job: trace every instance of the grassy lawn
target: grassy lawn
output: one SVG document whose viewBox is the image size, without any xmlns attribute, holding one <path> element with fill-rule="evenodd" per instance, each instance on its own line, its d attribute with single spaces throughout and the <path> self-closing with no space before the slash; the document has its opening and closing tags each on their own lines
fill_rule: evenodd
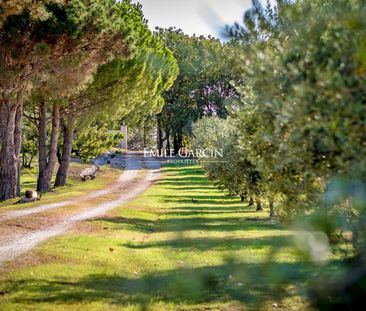
<svg viewBox="0 0 366 311">
<path fill-rule="evenodd" d="M 94 190 L 102 189 L 116 180 L 122 171 L 103 166 L 97 178 L 93 180 L 85 182 L 81 182 L 79 175 L 81 171 L 90 165 L 71 162 L 69 170 L 69 177 L 66 186 L 58 188 L 53 191 L 42 196 L 42 200 L 34 203 L 20 204 L 15 204 L 20 198 L 0 202 L 0 213 L 12 209 L 17 209 L 33 207 L 40 205 L 56 202 L 76 197 L 90 192 Z M 26 190 L 35 190 L 37 183 L 37 173 L 38 175 L 37 167 L 30 169 L 22 169 L 21 174 L 21 194 L 23 197 Z"/>
<path fill-rule="evenodd" d="M 136 199 L 103 217 L 82 223 L 66 235 L 47 241 L 27 255 L 8 265 L 0 278 L 0 310 L 208 310 L 229 310 L 258 309 L 257 303 L 261 302 L 264 310 L 277 309 L 298 310 L 306 306 L 306 302 L 302 295 L 302 285 L 311 275 L 307 267 L 300 262 L 296 252 L 288 243 L 291 232 L 281 225 L 268 219 L 268 212 L 255 212 L 253 207 L 248 207 L 237 198 L 227 197 L 210 183 L 199 168 L 194 166 L 181 167 L 169 165 L 164 168 L 162 179 Z M 292 282 L 282 290 L 276 287 L 276 283 L 281 281 L 283 271 Z"/>
</svg>

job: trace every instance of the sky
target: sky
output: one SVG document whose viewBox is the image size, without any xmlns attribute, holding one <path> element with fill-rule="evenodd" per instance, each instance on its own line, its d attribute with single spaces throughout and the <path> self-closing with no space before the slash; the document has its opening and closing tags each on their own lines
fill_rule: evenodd
<svg viewBox="0 0 366 311">
<path fill-rule="evenodd" d="M 149 22 L 149 26 L 152 30 L 157 26 L 165 28 L 172 26 L 180 28 L 187 34 L 205 35 L 206 36 L 211 35 L 218 37 L 226 24 L 233 24 L 235 21 L 240 23 L 242 19 L 245 10 L 251 7 L 251 0 L 134 0 L 133 2 L 138 2 L 142 4 L 145 17 Z"/>
</svg>

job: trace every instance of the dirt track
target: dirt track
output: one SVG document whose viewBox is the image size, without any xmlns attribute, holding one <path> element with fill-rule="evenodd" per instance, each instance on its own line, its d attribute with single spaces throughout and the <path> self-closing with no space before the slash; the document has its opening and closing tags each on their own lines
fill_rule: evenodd
<svg viewBox="0 0 366 311">
<path fill-rule="evenodd" d="M 143 161 L 144 159 L 132 154 L 127 156 L 116 158 L 116 164 L 119 161 L 124 164 L 125 169 L 114 186 L 92 193 L 76 199 L 38 206 L 38 207 L 8 212 L 0 215 L 0 268 L 4 261 L 11 260 L 33 248 L 34 246 L 47 239 L 61 234 L 70 229 L 78 222 L 102 215 L 108 211 L 120 206 L 134 198 L 150 186 L 153 181 L 159 179 L 160 167 L 159 161 Z M 87 207 L 76 209 L 74 207 L 81 203 Z M 98 199 L 102 203 L 96 204 L 92 200 Z M 57 211 L 62 208 L 64 212 L 58 215 Z"/>
</svg>

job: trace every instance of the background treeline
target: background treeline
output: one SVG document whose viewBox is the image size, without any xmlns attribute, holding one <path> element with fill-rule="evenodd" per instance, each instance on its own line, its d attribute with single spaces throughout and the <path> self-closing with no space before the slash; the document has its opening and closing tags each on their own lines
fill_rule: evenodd
<svg viewBox="0 0 366 311">
<path fill-rule="evenodd" d="M 156 35 L 163 40 L 166 46 L 171 50 L 179 68 L 179 73 L 171 88 L 162 93 L 164 104 L 162 110 L 157 114 L 151 114 L 144 118 L 138 118 L 134 115 L 127 115 L 130 133 L 129 146 L 135 150 L 154 147 L 161 151 L 164 149 L 177 154 L 179 149 L 187 146 L 193 123 L 204 116 L 216 116 L 222 118 L 226 118 L 232 99 L 237 98 L 238 94 L 232 82 L 240 79 L 238 70 L 239 66 L 235 64 L 239 61 L 236 56 L 238 51 L 233 43 L 225 43 L 213 37 L 191 36 L 184 34 L 182 30 L 173 28 L 165 29 L 156 28 Z"/>
<path fill-rule="evenodd" d="M 59 165 L 54 186 L 65 186 L 74 137 L 79 133 L 79 140 L 94 141 L 104 141 L 99 145 L 93 144 L 96 153 L 102 152 L 113 144 L 118 137 L 108 136 L 106 123 L 118 123 L 127 115 L 137 115 L 141 117 L 160 111 L 163 104 L 162 92 L 170 87 L 176 77 L 178 70 L 174 57 L 159 36 L 155 35 L 148 29 L 140 5 L 132 4 L 131 1 L 98 0 L 38 1 L 9 1 L 1 3 L 0 16 L 0 201 L 18 196 L 20 192 L 20 165 L 30 166 L 33 158 L 38 155 L 38 165 L 39 173 L 37 191 L 48 191 L 52 188 L 51 182 L 58 157 Z M 77 144 L 74 145 L 82 158 L 86 160 L 96 155 Z"/>
</svg>

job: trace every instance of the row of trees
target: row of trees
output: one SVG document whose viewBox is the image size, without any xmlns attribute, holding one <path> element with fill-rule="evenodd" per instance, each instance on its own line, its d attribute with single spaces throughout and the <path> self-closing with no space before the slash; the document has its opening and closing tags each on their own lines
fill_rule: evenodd
<svg viewBox="0 0 366 311">
<path fill-rule="evenodd" d="M 5 5 L 1 4 L 0 45 L 0 95 L 0 201 L 20 195 L 20 154 L 22 142 L 22 119 L 26 116 L 28 127 L 37 128 L 39 173 L 37 187 L 39 191 L 50 191 L 52 178 L 57 160 L 57 151 L 59 150 L 60 165 L 57 173 L 55 186 L 65 186 L 72 148 L 73 140 L 77 132 L 84 129 L 93 121 L 103 128 L 102 123 L 110 119 L 117 120 L 128 114 L 146 115 L 159 112 L 163 104 L 162 92 L 171 86 L 178 72 L 177 66 L 173 55 L 165 46 L 160 38 L 151 33 L 147 26 L 140 7 L 128 1 L 82 1 L 78 0 L 62 1 L 57 0 L 39 1 L 8 1 Z M 61 148 L 58 148 L 60 133 L 62 137 Z"/>
<path fill-rule="evenodd" d="M 308 294 L 313 307 L 321 310 L 350 309 L 362 302 L 365 292 L 366 277 L 365 266 L 366 234 L 365 228 L 366 210 L 366 52 L 366 2 L 361 0 L 309 0 L 287 1 L 277 1 L 277 8 L 262 7 L 258 1 L 253 1 L 253 8 L 244 14 L 244 25 L 238 24 L 228 28 L 228 33 L 241 50 L 240 80 L 233 82 L 239 95 L 239 100 L 232 103 L 228 119 L 204 118 L 193 124 L 192 148 L 220 148 L 224 150 L 224 159 L 202 159 L 202 164 L 216 183 L 231 194 L 256 199 L 259 210 L 263 201 L 268 202 L 272 216 L 276 214 L 294 222 L 296 247 L 307 260 L 325 265 L 329 252 L 347 260 L 337 262 L 338 273 L 333 275 L 319 273 L 308 286 Z M 276 298 L 279 292 L 278 286 L 284 286 L 293 281 L 289 275 L 278 273 L 275 281 L 269 277 L 267 282 L 273 282 Z"/>
<path fill-rule="evenodd" d="M 194 142 L 197 146 L 206 144 L 216 148 L 220 135 L 224 135 L 225 162 L 210 163 L 207 167 L 212 177 L 232 194 L 258 198 L 267 198 L 272 209 L 274 200 L 278 201 L 277 212 L 284 216 L 293 215 L 297 212 L 323 205 L 328 183 L 335 176 L 354 179 L 364 179 L 366 166 L 365 141 L 365 57 L 364 48 L 366 41 L 364 16 L 366 9 L 363 1 L 338 1 L 336 6 L 332 1 L 279 1 L 275 10 L 269 6 L 263 8 L 258 1 L 253 1 L 253 8 L 245 13 L 244 24 L 228 28 L 233 40 L 241 49 L 240 84 L 236 83 L 236 89 L 240 97 L 230 112 L 231 119 L 226 121 L 214 119 L 200 121 L 194 128 Z M 220 128 L 221 133 L 215 135 L 210 131 L 214 127 Z"/>
<path fill-rule="evenodd" d="M 256 168 L 240 151 L 241 146 L 238 145 L 239 133 L 235 126 L 235 120 L 230 117 L 226 119 L 222 119 L 215 117 L 207 117 L 199 120 L 193 124 L 190 142 L 190 147 L 194 150 L 206 149 L 209 150 L 222 150 L 223 158 L 219 157 L 210 159 L 206 158 L 201 159 L 201 163 L 207 171 L 210 179 L 221 189 L 228 192 L 230 196 L 239 196 L 243 202 L 249 199 L 249 205 L 256 205 L 257 211 L 263 210 L 261 198 L 260 184 L 261 178 L 260 172 Z M 273 203 L 273 199 L 270 203 L 271 211 L 271 215 L 274 216 Z"/>
</svg>

